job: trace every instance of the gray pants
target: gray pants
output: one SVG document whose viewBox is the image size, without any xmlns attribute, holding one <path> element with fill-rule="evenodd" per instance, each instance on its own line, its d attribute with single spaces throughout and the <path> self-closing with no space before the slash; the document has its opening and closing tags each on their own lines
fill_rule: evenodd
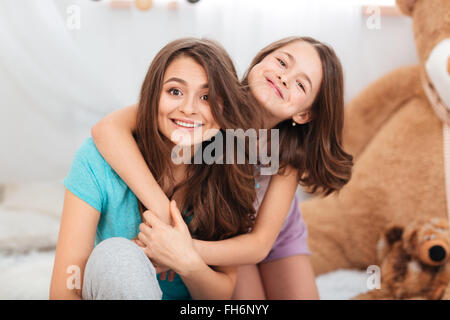
<svg viewBox="0 0 450 320">
<path fill-rule="evenodd" d="M 84 272 L 84 278 L 82 292 L 82 300 L 119 300 L 123 299 L 144 300 L 161 300 L 162 296 L 162 292 L 159 286 L 154 267 L 140 247 L 130 240 L 123 238 L 116 237 L 104 240 L 97 245 L 92 252 L 87 262 Z"/>
</svg>

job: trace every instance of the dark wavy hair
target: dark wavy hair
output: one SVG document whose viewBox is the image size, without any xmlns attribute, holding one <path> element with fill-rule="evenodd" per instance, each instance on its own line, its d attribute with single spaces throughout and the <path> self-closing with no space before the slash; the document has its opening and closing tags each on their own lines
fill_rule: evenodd
<svg viewBox="0 0 450 320">
<path fill-rule="evenodd" d="M 291 118 L 278 124 L 275 128 L 279 129 L 280 175 L 284 172 L 287 166 L 297 169 L 299 184 L 305 187 L 307 192 L 314 193 L 318 191 L 325 196 L 335 191 L 339 191 L 350 179 L 353 163 L 353 156 L 345 152 L 342 145 L 342 133 L 344 121 L 344 84 L 342 67 L 340 61 L 332 48 L 328 45 L 320 42 L 310 37 L 288 37 L 272 43 L 264 48 L 255 56 L 243 77 L 242 84 L 247 90 L 252 100 L 255 100 L 248 85 L 248 75 L 252 68 L 259 63 L 268 55 L 274 51 L 296 41 L 305 41 L 313 46 L 321 59 L 323 73 L 321 86 L 317 95 L 310 108 L 314 120 L 299 126 L 292 126 Z"/>
<path fill-rule="evenodd" d="M 233 136 L 225 134 L 225 129 L 244 129 L 258 127 L 256 109 L 246 103 L 247 94 L 240 85 L 232 60 L 222 46 L 216 42 L 207 39 L 183 38 L 167 44 L 152 61 L 142 86 L 138 103 L 137 126 L 134 135 L 140 150 L 151 172 L 170 199 L 178 188 L 187 187 L 182 206 L 178 204 L 181 210 L 193 210 L 193 217 L 189 224 L 189 228 L 193 237 L 204 240 L 219 240 L 247 232 L 251 226 L 255 212 L 254 203 L 256 196 L 253 165 L 247 162 L 240 164 L 201 163 L 188 165 L 186 178 L 180 185 L 175 185 L 171 168 L 168 164 L 171 160 L 171 150 L 174 144 L 158 131 L 158 105 L 163 85 L 164 74 L 170 63 L 179 57 L 190 57 L 205 69 L 208 80 L 208 99 L 212 114 L 220 126 L 224 146 Z M 203 141 L 199 152 L 212 143 L 212 141 Z M 141 217 L 146 208 L 139 202 Z M 220 156 L 226 157 L 226 148 Z"/>
</svg>

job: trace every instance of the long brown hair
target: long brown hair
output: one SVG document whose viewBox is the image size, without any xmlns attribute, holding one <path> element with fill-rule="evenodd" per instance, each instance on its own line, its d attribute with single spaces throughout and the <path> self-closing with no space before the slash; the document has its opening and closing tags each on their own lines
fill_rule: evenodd
<svg viewBox="0 0 450 320">
<path fill-rule="evenodd" d="M 256 198 L 253 166 L 247 162 L 243 164 L 228 164 L 212 163 L 191 164 L 187 166 L 186 179 L 180 184 L 175 186 L 171 167 L 167 165 L 171 160 L 170 154 L 174 144 L 158 131 L 158 105 L 161 93 L 165 71 L 171 62 L 178 57 L 184 56 L 191 57 L 204 68 L 208 79 L 208 99 L 212 114 L 220 126 L 225 145 L 227 139 L 234 138 L 224 133 L 224 129 L 250 128 L 256 126 L 255 119 L 257 119 L 254 108 L 246 103 L 246 94 L 240 85 L 237 74 L 231 59 L 221 45 L 214 41 L 205 39 L 185 38 L 168 43 L 153 59 L 142 86 L 139 99 L 135 137 L 140 150 L 156 181 L 162 186 L 170 186 L 163 189 L 169 198 L 180 188 L 187 187 L 181 210 L 193 210 L 193 217 L 189 224 L 191 234 L 198 239 L 209 240 L 218 240 L 247 232 L 251 226 L 255 210 L 253 204 Z M 213 141 L 203 141 L 199 153 Z M 226 157 L 227 149 L 216 155 Z M 139 202 L 141 217 L 145 207 Z"/>
<path fill-rule="evenodd" d="M 299 184 L 307 188 L 307 192 L 315 193 L 318 189 L 324 196 L 339 190 L 350 180 L 353 163 L 353 157 L 342 149 L 342 132 L 344 121 L 344 84 L 342 66 L 337 56 L 331 47 L 310 37 L 288 37 L 272 43 L 261 50 L 252 61 L 243 78 L 242 84 L 248 91 L 254 100 L 248 85 L 248 76 L 251 69 L 268 55 L 274 51 L 293 42 L 304 41 L 312 45 L 316 50 L 321 60 L 323 73 L 321 86 L 315 99 L 310 108 L 314 120 L 299 126 L 292 126 L 292 120 L 288 119 L 278 124 L 274 129 L 279 129 L 280 175 L 289 166 L 297 169 Z"/>
</svg>

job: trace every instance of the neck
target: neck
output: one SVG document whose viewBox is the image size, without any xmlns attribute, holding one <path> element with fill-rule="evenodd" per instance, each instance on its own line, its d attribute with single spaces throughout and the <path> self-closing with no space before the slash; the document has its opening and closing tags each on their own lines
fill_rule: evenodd
<svg viewBox="0 0 450 320">
<path fill-rule="evenodd" d="M 272 115 L 268 114 L 268 116 L 263 120 L 263 124 L 265 129 L 271 129 L 277 126 L 281 121 L 277 119 L 275 119 Z"/>
</svg>

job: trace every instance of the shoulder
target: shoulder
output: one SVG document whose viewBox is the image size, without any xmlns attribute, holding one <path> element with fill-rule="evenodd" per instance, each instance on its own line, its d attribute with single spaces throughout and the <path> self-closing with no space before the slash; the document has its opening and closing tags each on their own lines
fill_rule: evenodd
<svg viewBox="0 0 450 320">
<path fill-rule="evenodd" d="M 106 186 L 114 188 L 116 190 L 118 188 L 122 189 L 127 188 L 126 184 L 103 157 L 97 148 L 92 137 L 88 137 L 79 148 L 76 153 L 71 166 L 79 173 L 93 177 L 101 188 L 103 190 Z"/>
<path fill-rule="evenodd" d="M 68 173 L 64 180 L 64 186 L 75 195 L 89 204 L 96 209 L 101 212 L 106 196 L 105 190 L 107 175 L 106 161 L 103 158 L 95 146 L 92 138 L 88 138 L 77 150 L 73 159 Z"/>
<path fill-rule="evenodd" d="M 93 180 L 100 186 L 107 180 L 112 169 L 99 152 L 92 138 L 90 137 L 84 141 L 80 147 L 78 148 L 72 161 L 68 176 L 69 180 L 73 180 L 78 182 L 88 180 Z"/>
<path fill-rule="evenodd" d="M 83 142 L 83 143 L 78 149 L 75 154 L 72 165 L 78 164 L 86 168 L 89 168 L 94 175 L 100 177 L 110 170 L 110 166 L 109 165 L 100 153 L 95 145 L 95 144 L 91 136 Z"/>
<path fill-rule="evenodd" d="M 86 139 L 76 152 L 75 157 L 75 158 L 79 158 L 81 160 L 88 160 L 92 161 L 105 162 L 105 161 L 98 150 L 91 136 L 87 139 Z"/>
<path fill-rule="evenodd" d="M 279 185 L 288 186 L 289 188 L 293 186 L 297 187 L 299 182 L 298 179 L 298 170 L 290 166 L 287 166 L 281 170 L 276 174 L 273 175 L 271 181 L 270 186 L 275 185 Z"/>
</svg>

